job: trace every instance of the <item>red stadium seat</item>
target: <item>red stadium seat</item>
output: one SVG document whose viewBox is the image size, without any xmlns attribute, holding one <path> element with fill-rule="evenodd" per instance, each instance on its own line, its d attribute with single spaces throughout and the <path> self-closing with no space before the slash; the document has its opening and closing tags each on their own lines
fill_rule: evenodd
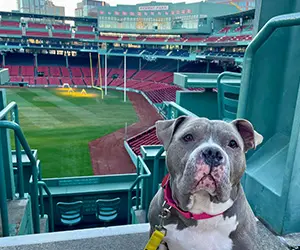
<svg viewBox="0 0 300 250">
<path fill-rule="evenodd" d="M 36 85 L 48 85 L 48 79 L 45 77 L 37 77 L 36 80 Z"/>
<path fill-rule="evenodd" d="M 49 77 L 49 84 L 52 85 L 61 85 L 60 78 L 56 77 Z"/>
</svg>

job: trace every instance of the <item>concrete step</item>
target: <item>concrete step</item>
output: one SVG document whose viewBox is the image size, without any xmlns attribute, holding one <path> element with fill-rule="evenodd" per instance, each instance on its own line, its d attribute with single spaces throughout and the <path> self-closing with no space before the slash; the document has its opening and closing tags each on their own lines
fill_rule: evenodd
<svg viewBox="0 0 300 250">
<path fill-rule="evenodd" d="M 58 249 L 71 250 L 80 250 L 84 249 L 95 250 L 114 250 L 127 249 L 142 250 L 147 242 L 149 234 L 149 224 L 137 224 L 133 225 L 129 225 L 94 229 L 89 229 L 70 231 L 33 235 L 10 237 L 0 239 L 1 250 L 13 250 L 17 249 L 28 250 L 41 250 L 39 249 L 48 250 Z M 262 223 L 258 222 L 259 250 L 288 250 L 289 248 L 282 243 L 279 238 L 271 233 Z"/>
</svg>

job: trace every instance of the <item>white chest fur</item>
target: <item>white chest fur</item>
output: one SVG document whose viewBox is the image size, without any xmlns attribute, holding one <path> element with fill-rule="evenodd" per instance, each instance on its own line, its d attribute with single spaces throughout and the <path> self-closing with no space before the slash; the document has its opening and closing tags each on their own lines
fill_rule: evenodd
<svg viewBox="0 0 300 250">
<path fill-rule="evenodd" d="M 235 216 L 223 218 L 223 214 L 209 219 L 197 221 L 197 226 L 188 227 L 182 230 L 177 230 L 177 225 L 173 224 L 166 226 L 167 230 L 167 235 L 165 238 L 165 240 L 168 245 L 169 250 L 232 250 L 232 241 L 229 237 L 230 233 L 236 229 L 238 223 Z"/>
</svg>

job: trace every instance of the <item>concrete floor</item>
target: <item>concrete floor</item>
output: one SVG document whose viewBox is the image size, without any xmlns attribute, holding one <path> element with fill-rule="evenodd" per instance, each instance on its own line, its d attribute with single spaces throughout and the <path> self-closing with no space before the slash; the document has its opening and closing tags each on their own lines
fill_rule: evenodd
<svg viewBox="0 0 300 250">
<path fill-rule="evenodd" d="M 71 231 L 34 235 L 10 237 L 0 239 L 0 250 L 54 250 L 58 249 L 69 250 L 81 250 L 85 249 L 92 250 L 128 250 L 126 249 L 135 250 L 142 250 L 147 242 L 148 236 L 149 224 L 139 224 L 135 225 L 131 225 L 105 228 L 91 229 Z M 275 236 L 258 221 L 258 227 L 261 246 L 258 250 L 286 250 L 290 248 L 285 246 L 279 238 Z"/>
</svg>

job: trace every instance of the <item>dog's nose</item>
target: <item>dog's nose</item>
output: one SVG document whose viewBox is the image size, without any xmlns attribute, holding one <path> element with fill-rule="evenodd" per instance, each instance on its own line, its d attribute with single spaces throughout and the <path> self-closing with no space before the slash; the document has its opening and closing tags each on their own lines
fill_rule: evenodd
<svg viewBox="0 0 300 250">
<path fill-rule="evenodd" d="M 210 166 L 215 167 L 221 165 L 223 161 L 223 156 L 221 152 L 218 148 L 214 147 L 207 147 L 209 148 L 205 148 L 202 152 L 202 156 L 206 164 L 208 164 Z"/>
</svg>

